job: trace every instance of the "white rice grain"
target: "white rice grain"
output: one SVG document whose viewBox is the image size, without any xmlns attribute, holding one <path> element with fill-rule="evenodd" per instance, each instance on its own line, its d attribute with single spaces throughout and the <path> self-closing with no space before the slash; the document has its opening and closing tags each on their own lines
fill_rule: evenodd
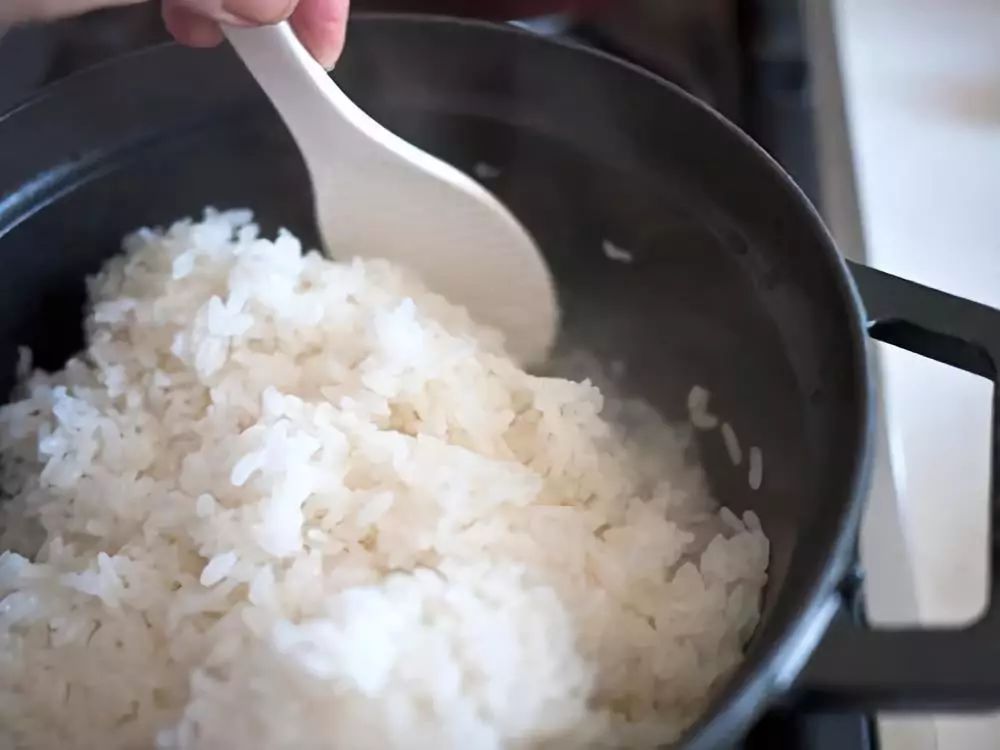
<svg viewBox="0 0 1000 750">
<path fill-rule="evenodd" d="M 489 163 L 480 161 L 475 164 L 473 168 L 473 172 L 477 179 L 482 180 L 490 180 L 498 178 L 501 174 L 501 170 L 497 167 Z"/>
<path fill-rule="evenodd" d="M 763 458 L 762 453 L 759 447 L 754 446 L 749 449 L 749 467 L 748 482 L 752 490 L 759 490 L 762 484 L 763 478 Z"/>
<path fill-rule="evenodd" d="M 720 510 L 719 515 L 721 522 L 730 530 L 739 532 L 747 528 L 745 522 L 740 520 L 740 519 L 733 511 L 726 507 L 722 507 Z"/>
<path fill-rule="evenodd" d="M 742 448 L 734 429 L 729 422 L 724 422 L 720 430 L 728 457 L 735 467 L 741 464 L 743 456 Z"/>
<path fill-rule="evenodd" d="M 200 578 L 201 585 L 205 587 L 212 587 L 228 576 L 238 562 L 238 557 L 235 552 L 230 551 L 214 555 L 202 571 Z"/>
<path fill-rule="evenodd" d="M 618 246 L 609 240 L 605 239 L 602 243 L 603 254 L 610 260 L 621 263 L 630 264 L 634 262 L 634 256 L 632 252 Z"/>
<path fill-rule="evenodd" d="M 704 431 L 715 429 L 719 424 L 719 418 L 710 412 L 708 408 L 710 397 L 709 391 L 700 385 L 694 385 L 690 391 L 687 400 L 687 407 L 691 424 L 697 429 Z"/>
</svg>

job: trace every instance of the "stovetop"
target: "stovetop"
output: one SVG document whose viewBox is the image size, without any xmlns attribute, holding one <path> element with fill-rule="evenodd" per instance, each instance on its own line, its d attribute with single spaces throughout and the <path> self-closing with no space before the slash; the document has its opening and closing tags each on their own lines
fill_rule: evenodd
<svg viewBox="0 0 1000 750">
<path fill-rule="evenodd" d="M 550 17 L 521 22 L 540 33 L 566 35 L 650 68 L 711 104 L 748 132 L 790 172 L 806 193 L 818 204 L 818 169 L 810 100 L 809 66 L 798 3 L 769 0 L 743 0 L 731 3 L 705 3 L 700 0 L 672 0 L 657 22 L 664 35 L 651 41 L 636 31 L 635 19 L 619 16 L 602 25 L 580 24 L 573 19 Z M 0 40 L 0 112 L 36 90 L 81 68 L 168 39 L 152 3 L 106 11 L 41 27 L 14 29 Z M 734 750 L 876 750 L 878 743 L 872 718 L 861 715 L 814 715 L 783 707 L 768 713 Z M 380 0 L 355 0 L 354 8 L 386 7 Z"/>
<path fill-rule="evenodd" d="M 869 717 L 854 714 L 842 715 L 817 715 L 791 711 L 775 711 L 765 716 L 736 750 L 876 750 L 878 746 L 874 723 Z"/>
</svg>

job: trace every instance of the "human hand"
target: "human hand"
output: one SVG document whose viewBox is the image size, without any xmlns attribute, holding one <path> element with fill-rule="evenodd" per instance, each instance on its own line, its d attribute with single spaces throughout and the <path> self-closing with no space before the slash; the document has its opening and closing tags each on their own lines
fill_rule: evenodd
<svg viewBox="0 0 1000 750">
<path fill-rule="evenodd" d="M 168 30 L 181 43 L 197 47 L 216 46 L 222 39 L 219 23 L 241 26 L 267 25 L 288 20 L 305 46 L 324 67 L 331 68 L 339 57 L 343 48 L 349 4 L 349 0 L 163 0 L 163 16 Z"/>
<path fill-rule="evenodd" d="M 163 18 L 170 33 L 181 43 L 196 47 L 210 47 L 220 43 L 223 39 L 219 24 L 244 26 L 267 25 L 288 19 L 301 40 L 320 63 L 329 68 L 336 62 L 343 48 L 349 4 L 349 0 L 162 0 Z M 46 20 L 83 13 L 98 8 L 137 4 L 147 0 L 0 0 L 0 24 L 24 21 Z"/>
</svg>

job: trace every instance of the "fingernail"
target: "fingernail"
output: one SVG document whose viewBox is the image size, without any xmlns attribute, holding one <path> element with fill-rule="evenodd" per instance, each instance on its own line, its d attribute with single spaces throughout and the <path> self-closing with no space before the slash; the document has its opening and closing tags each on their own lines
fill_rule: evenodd
<svg viewBox="0 0 1000 750">
<path fill-rule="evenodd" d="M 309 51 L 326 70 L 332 70 L 340 57 L 344 44 L 344 28 L 342 23 L 315 23 L 307 24 L 293 16 L 292 24 L 300 39 Z"/>
<path fill-rule="evenodd" d="M 222 0 L 222 11 L 244 23 L 256 25 L 269 25 L 278 23 L 288 18 L 295 5 L 295 0 Z"/>
<path fill-rule="evenodd" d="M 320 48 L 318 52 L 314 52 L 316 58 L 323 68 L 328 71 L 332 71 L 339 59 L 342 50 L 340 46 L 330 48 Z"/>
</svg>

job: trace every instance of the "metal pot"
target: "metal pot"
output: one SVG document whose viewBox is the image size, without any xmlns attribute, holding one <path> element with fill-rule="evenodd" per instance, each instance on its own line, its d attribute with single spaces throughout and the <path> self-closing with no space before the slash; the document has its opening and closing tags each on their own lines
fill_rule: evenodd
<svg viewBox="0 0 1000 750">
<path fill-rule="evenodd" d="M 612 58 L 508 28 L 467 21 L 376 16 L 355 21 L 347 54 L 334 75 L 366 109 L 399 133 L 464 168 L 485 161 L 501 171 L 492 186 L 538 238 L 555 273 L 565 317 L 561 348 L 585 348 L 607 361 L 625 362 L 624 389 L 650 401 L 669 417 L 682 417 L 686 393 L 695 382 L 712 390 L 715 405 L 766 457 L 764 487 L 755 493 L 715 440 L 700 446 L 716 495 L 731 508 L 756 510 L 774 544 L 762 622 L 741 667 L 685 741 L 685 748 L 710 748 L 735 740 L 767 705 L 799 694 L 830 705 L 955 708 L 1000 705 L 997 626 L 993 612 L 969 631 L 870 633 L 844 621 L 812 656 L 855 581 L 850 569 L 867 482 L 872 418 L 871 383 L 865 349 L 868 334 L 993 379 L 1000 354 L 1000 313 L 860 266 L 845 266 L 817 214 L 784 172 L 734 126 L 677 88 Z M 266 230 L 288 225 L 308 241 L 316 242 L 304 165 L 275 113 L 230 50 L 197 52 L 166 45 L 72 77 L 0 119 L 0 253 L 6 270 L 0 277 L 0 390 L 6 394 L 13 382 L 18 345 L 32 346 L 40 366 L 57 367 L 80 345 L 84 279 L 116 251 L 126 231 L 198 211 L 205 204 L 255 207 Z M 631 251 L 631 264 L 611 263 L 601 250 L 604 239 Z"/>
<path fill-rule="evenodd" d="M 420 13 L 502 20 L 519 19 L 557 13 L 573 13 L 588 12 L 609 3 L 609 0 L 360 0 L 354 8 L 366 11 Z"/>
</svg>

